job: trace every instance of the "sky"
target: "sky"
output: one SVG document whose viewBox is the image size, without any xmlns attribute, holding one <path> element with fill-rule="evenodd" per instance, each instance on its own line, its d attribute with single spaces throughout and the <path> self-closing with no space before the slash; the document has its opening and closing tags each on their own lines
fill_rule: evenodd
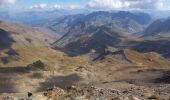
<svg viewBox="0 0 170 100">
<path fill-rule="evenodd" d="M 38 10 L 51 9 L 89 9 L 106 10 L 124 9 L 142 9 L 163 10 L 169 10 L 170 6 L 170 0 L 0 0 L 0 5 L 1 9 L 6 9 L 10 10 L 19 11 L 27 9 L 31 10 L 40 9 Z"/>
</svg>

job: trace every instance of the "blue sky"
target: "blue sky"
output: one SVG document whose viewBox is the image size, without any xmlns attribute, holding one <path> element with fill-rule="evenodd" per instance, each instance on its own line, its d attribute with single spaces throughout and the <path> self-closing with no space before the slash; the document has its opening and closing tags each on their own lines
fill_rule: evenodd
<svg viewBox="0 0 170 100">
<path fill-rule="evenodd" d="M 166 0 L 165 3 L 168 3 L 166 4 L 170 6 L 170 0 Z"/>
<path fill-rule="evenodd" d="M 70 9 L 77 8 L 75 9 L 80 8 L 97 9 L 151 9 L 162 10 L 162 9 L 166 10 L 170 8 L 170 0 L 0 0 L 0 6 L 4 8 L 8 8 L 10 10 L 15 10 L 32 9 L 39 9 L 60 8 L 65 8 Z"/>
</svg>

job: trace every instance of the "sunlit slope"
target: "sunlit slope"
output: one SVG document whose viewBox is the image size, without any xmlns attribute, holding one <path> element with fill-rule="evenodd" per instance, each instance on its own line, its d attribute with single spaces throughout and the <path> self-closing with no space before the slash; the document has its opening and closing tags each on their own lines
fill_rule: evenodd
<svg viewBox="0 0 170 100">
<path fill-rule="evenodd" d="M 40 60 L 47 66 L 47 69 L 51 67 L 54 67 L 57 63 L 58 65 L 62 64 L 64 66 L 72 66 L 77 64 L 76 61 L 79 64 L 81 64 L 83 57 L 82 59 L 74 58 L 70 58 L 66 56 L 61 52 L 51 49 L 49 45 L 53 40 L 53 36 L 41 33 L 38 31 L 32 28 L 26 26 L 14 24 L 10 24 L 2 22 L 0 24 L 0 30 L 1 28 L 0 34 L 1 32 L 0 38 L 2 38 L 0 41 L 1 46 L 0 51 L 0 67 L 10 67 L 27 66 L 27 65 L 37 61 Z M 64 61 L 65 63 L 62 62 Z"/>
</svg>

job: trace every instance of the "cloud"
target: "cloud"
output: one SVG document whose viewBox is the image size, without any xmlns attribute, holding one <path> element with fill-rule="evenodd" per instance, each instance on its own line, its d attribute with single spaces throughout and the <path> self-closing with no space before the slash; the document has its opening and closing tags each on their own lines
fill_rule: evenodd
<svg viewBox="0 0 170 100">
<path fill-rule="evenodd" d="M 5 2 L 5 4 L 10 3 L 8 4 L 13 4 L 18 0 L 0 0 L 0 4 L 4 4 Z"/>
<path fill-rule="evenodd" d="M 47 8 L 47 4 L 36 4 L 38 5 L 34 5 L 30 6 L 30 9 L 42 9 Z"/>
<path fill-rule="evenodd" d="M 61 5 L 55 4 L 55 5 L 41 4 L 35 4 L 37 5 L 33 5 L 28 8 L 31 9 L 72 9 L 70 10 L 75 9 L 79 9 L 84 8 L 79 5 Z"/>
<path fill-rule="evenodd" d="M 88 8 L 97 9 L 123 9 L 125 8 L 132 9 L 136 8 L 134 9 L 162 9 L 164 6 L 164 0 L 91 0 L 87 6 Z"/>
</svg>

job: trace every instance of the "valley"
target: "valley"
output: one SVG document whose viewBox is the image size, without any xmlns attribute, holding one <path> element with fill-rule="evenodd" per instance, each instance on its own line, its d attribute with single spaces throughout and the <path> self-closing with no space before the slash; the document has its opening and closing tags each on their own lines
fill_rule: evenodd
<svg viewBox="0 0 170 100">
<path fill-rule="evenodd" d="M 36 27 L 16 23 L 11 23 L 3 21 L 0 21 L 0 100 L 23 100 L 27 99 L 36 100 L 169 100 L 170 98 L 170 36 L 168 19 L 162 21 L 153 19 L 151 15 L 141 12 L 120 11 L 116 12 L 97 11 L 87 14 L 83 14 L 67 15 L 57 18 L 52 19 L 44 24 Z M 30 92 L 32 96 L 27 96 Z"/>
</svg>

